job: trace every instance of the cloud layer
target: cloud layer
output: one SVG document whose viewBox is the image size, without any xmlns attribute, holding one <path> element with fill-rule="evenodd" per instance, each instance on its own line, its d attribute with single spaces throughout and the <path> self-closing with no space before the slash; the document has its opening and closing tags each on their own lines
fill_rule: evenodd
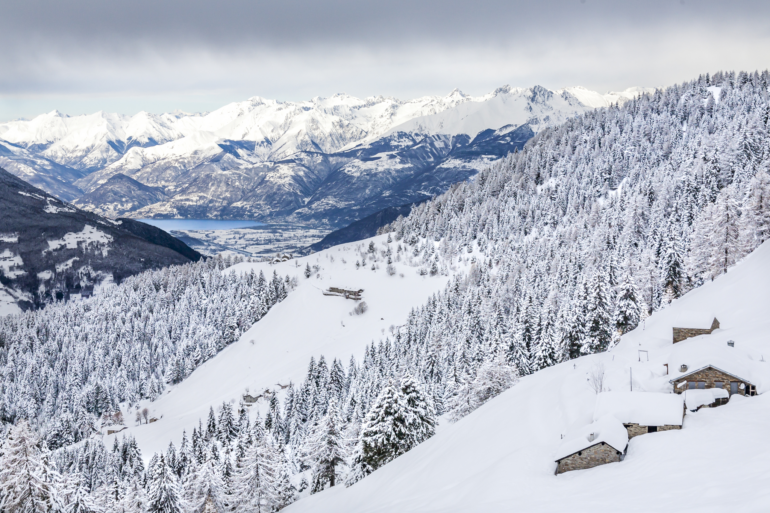
<svg viewBox="0 0 770 513">
<path fill-rule="evenodd" d="M 392 0 L 387 2 L 286 0 L 278 2 L 236 0 L 227 2 L 136 0 L 132 2 L 30 0 L 5 4 L 0 22 L 0 70 L 0 120 L 37 114 L 55 107 L 74 114 L 102 109 L 131 113 L 138 111 L 205 110 L 254 95 L 295 101 L 342 91 L 361 96 L 383 94 L 406 98 L 427 94 L 443 94 L 456 87 L 477 95 L 503 84 L 527 86 L 537 83 L 550 87 L 580 84 L 603 91 L 631 86 L 663 86 L 721 69 L 765 69 L 768 65 L 770 2 L 684 1 L 602 2 L 594 0 L 557 2 Z"/>
</svg>

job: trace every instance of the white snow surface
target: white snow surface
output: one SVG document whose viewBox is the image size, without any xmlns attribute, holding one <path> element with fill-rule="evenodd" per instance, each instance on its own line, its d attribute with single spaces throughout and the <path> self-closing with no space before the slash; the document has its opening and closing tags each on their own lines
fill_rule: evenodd
<svg viewBox="0 0 770 513">
<path fill-rule="evenodd" d="M 603 392 L 598 395 L 594 411 L 594 419 L 597 420 L 607 415 L 611 415 L 624 424 L 638 424 L 642 426 L 682 425 L 684 408 L 682 395 L 667 393 L 635 392 Z"/>
<path fill-rule="evenodd" d="M 770 467 L 767 463 L 770 445 L 767 433 L 770 421 L 770 329 L 770 243 L 766 243 L 724 275 L 695 290 L 648 318 L 645 324 L 622 338 L 618 346 L 609 352 L 587 356 L 546 369 L 521 379 L 519 383 L 455 424 L 443 426 L 435 436 L 349 488 L 338 486 L 301 500 L 285 509 L 286 513 L 482 512 L 489 513 L 517 511 L 542 513 L 571 511 L 598 513 L 672 511 L 680 513 L 714 511 L 766 512 L 770 503 Z M 554 457 L 563 436 L 574 437 L 593 421 L 596 393 L 589 386 L 587 376 L 599 362 L 606 368 L 605 384 L 611 391 L 629 391 L 632 368 L 634 392 L 673 392 L 665 366 L 685 348 L 692 354 L 710 353 L 716 359 L 728 339 L 736 340 L 736 353 L 755 364 L 758 397 L 732 396 L 727 405 L 690 412 L 684 418 L 683 429 L 647 434 L 631 439 L 624 461 L 555 476 Z M 672 327 L 708 324 L 716 314 L 723 328 L 708 336 L 672 345 Z M 649 351 L 649 361 L 639 361 L 639 349 Z"/>
<path fill-rule="evenodd" d="M 624 452 L 628 444 L 628 432 L 621 422 L 614 416 L 608 413 L 578 431 L 561 442 L 553 457 L 554 461 L 556 461 L 598 444 L 605 443 L 609 445 L 620 452 Z"/>
<path fill-rule="evenodd" d="M 716 399 L 725 398 L 729 398 L 728 390 L 712 388 L 714 389 L 697 389 L 685 390 L 682 395 L 688 410 L 695 410 L 700 406 L 712 404 Z"/>
<path fill-rule="evenodd" d="M 134 435 L 146 460 L 156 452 L 165 451 L 172 440 L 177 446 L 185 429 L 189 435 L 200 419 L 205 422 L 210 407 L 218 408 L 223 402 L 233 401 L 236 405 L 246 392 L 256 396 L 266 389 L 277 389 L 277 384 L 299 383 L 305 377 L 310 358 L 324 355 L 329 364 L 335 357 L 347 364 L 352 354 L 360 361 L 367 343 L 390 336 L 390 327 L 404 324 L 411 309 L 424 304 L 432 294 L 444 288 L 449 278 L 440 276 L 418 276 L 418 268 L 394 262 L 398 274 L 389 277 L 384 266 L 376 271 L 365 268 L 356 271 L 355 261 L 361 257 L 354 249 L 358 246 L 365 248 L 372 239 L 380 250 L 387 236 L 379 236 L 365 241 L 341 245 L 309 256 L 280 263 L 242 263 L 231 268 L 232 272 L 263 271 L 268 280 L 275 269 L 280 276 L 297 276 L 298 287 L 231 345 L 195 370 L 190 376 L 153 402 L 139 405 L 149 407 L 151 416 L 160 419 L 154 423 L 131 427 L 117 436 Z M 349 315 L 358 302 L 340 297 L 322 295 L 322 291 L 330 287 L 365 290 L 362 295 L 369 308 L 364 315 Z M 303 275 L 307 263 L 320 266 L 319 272 L 308 279 Z M 129 411 L 127 418 L 133 422 L 135 414 Z M 111 448 L 112 440 L 105 436 L 105 442 Z M 250 413 L 254 416 L 257 407 L 252 405 Z"/>
</svg>

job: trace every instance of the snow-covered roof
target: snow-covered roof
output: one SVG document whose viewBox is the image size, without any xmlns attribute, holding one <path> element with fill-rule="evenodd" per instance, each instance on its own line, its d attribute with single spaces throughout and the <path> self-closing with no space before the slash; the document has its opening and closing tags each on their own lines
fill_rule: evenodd
<svg viewBox="0 0 770 513">
<path fill-rule="evenodd" d="M 643 392 L 604 392 L 597 396 L 594 412 L 594 420 L 599 419 L 610 414 L 624 424 L 637 424 L 645 426 L 682 425 L 683 415 L 683 399 L 680 395 L 674 394 Z"/>
<path fill-rule="evenodd" d="M 726 341 L 717 340 L 697 345 L 692 344 L 688 345 L 684 342 L 677 344 L 671 355 L 670 365 L 671 373 L 670 384 L 707 368 L 711 367 L 747 383 L 756 385 L 761 379 L 761 374 L 767 373 L 767 363 L 759 361 L 751 354 L 743 350 L 738 340 L 735 347 L 728 346 Z M 688 369 L 682 373 L 680 369 L 682 364 L 687 365 Z M 676 346 L 685 346 L 681 348 Z"/>
<path fill-rule="evenodd" d="M 583 450 L 603 442 L 609 445 L 618 451 L 624 451 L 628 443 L 628 437 L 627 430 L 619 420 L 611 415 L 606 415 L 601 418 L 586 426 L 578 431 L 572 436 L 563 440 L 555 454 L 555 460 L 557 461 Z"/>
<path fill-rule="evenodd" d="M 728 371 L 719 367 L 715 365 L 706 365 L 696 369 L 685 371 L 687 372 L 682 373 L 677 377 L 669 381 L 671 383 L 678 380 L 689 377 L 689 376 L 708 368 L 712 368 L 723 373 L 745 382 L 749 384 L 752 384 L 750 380 L 733 372 Z"/>
<path fill-rule="evenodd" d="M 701 406 L 712 404 L 717 398 L 729 398 L 728 390 L 712 388 L 713 389 L 696 389 L 686 390 L 683 395 L 686 406 L 690 410 L 694 410 Z"/>
</svg>

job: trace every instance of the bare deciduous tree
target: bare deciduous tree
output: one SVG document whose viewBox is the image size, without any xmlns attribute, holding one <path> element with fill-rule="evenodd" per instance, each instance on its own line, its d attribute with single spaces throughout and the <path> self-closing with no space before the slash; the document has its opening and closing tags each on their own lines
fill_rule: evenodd
<svg viewBox="0 0 770 513">
<path fill-rule="evenodd" d="M 589 373 L 588 381 L 589 385 L 594 392 L 598 394 L 604 391 L 605 387 L 605 369 L 603 363 L 596 363 Z"/>
</svg>

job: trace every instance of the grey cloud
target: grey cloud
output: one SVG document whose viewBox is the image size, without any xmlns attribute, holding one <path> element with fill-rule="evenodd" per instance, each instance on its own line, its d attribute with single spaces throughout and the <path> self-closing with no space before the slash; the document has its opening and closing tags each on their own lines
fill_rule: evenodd
<svg viewBox="0 0 770 513">
<path fill-rule="evenodd" d="M 478 95 L 504 83 L 524 86 L 539 83 L 551 87 L 578 84 L 603 90 L 637 85 L 660 86 L 718 69 L 767 68 L 766 48 L 770 47 L 770 2 L 667 0 L 633 1 L 445 1 L 395 0 L 390 2 L 293 0 L 267 2 L 239 0 L 225 2 L 136 0 L 131 2 L 28 0 L 4 3 L 0 20 L 0 66 L 0 119 L 32 113 L 35 98 L 94 96 L 91 111 L 117 102 L 130 112 L 142 109 L 142 102 L 174 109 L 173 98 L 182 103 L 199 98 L 244 98 L 255 94 L 282 99 L 300 99 L 342 91 L 357 95 L 390 94 L 403 97 L 443 93 L 456 86 Z M 171 98 L 166 102 L 154 101 L 161 96 Z"/>
</svg>

